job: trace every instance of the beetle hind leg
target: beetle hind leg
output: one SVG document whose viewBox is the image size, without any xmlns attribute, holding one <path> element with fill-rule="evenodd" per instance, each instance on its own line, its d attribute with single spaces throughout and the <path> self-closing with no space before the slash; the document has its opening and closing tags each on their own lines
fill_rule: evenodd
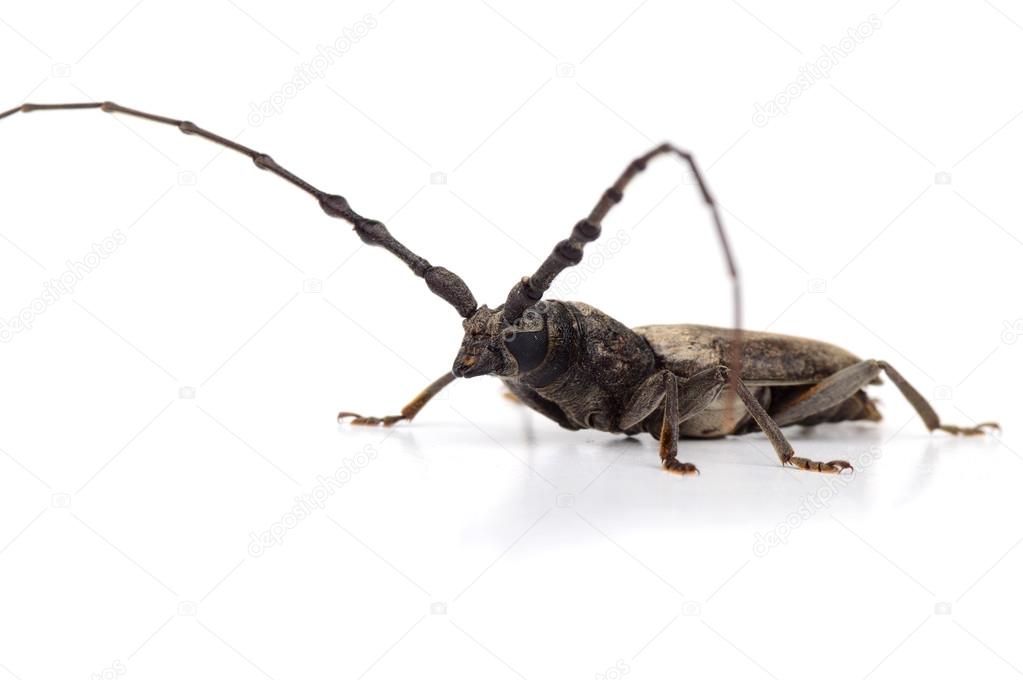
<svg viewBox="0 0 1023 680">
<path fill-rule="evenodd" d="M 990 421 L 979 423 L 971 427 L 962 427 L 953 425 L 943 424 L 937 414 L 926 400 L 896 369 L 886 362 L 882 361 L 874 362 L 879 365 L 913 407 L 930 431 L 938 430 L 954 435 L 977 436 L 992 432 L 1000 431 L 1000 424 Z"/>
<path fill-rule="evenodd" d="M 971 427 L 966 427 L 944 424 L 929 403 L 897 370 L 885 361 L 868 359 L 844 368 L 804 391 L 775 411 L 773 417 L 780 426 L 807 422 L 816 415 L 837 407 L 858 394 L 861 389 L 876 378 L 882 371 L 891 380 L 915 410 L 930 431 L 939 430 L 955 435 L 976 436 L 1000 429 L 998 423 L 984 422 Z"/>
<path fill-rule="evenodd" d="M 965 427 L 940 424 L 936 429 L 955 435 L 972 436 L 977 436 L 1000 431 L 1001 427 L 997 422 L 991 421 L 987 421 L 978 424 L 972 427 Z"/>
</svg>

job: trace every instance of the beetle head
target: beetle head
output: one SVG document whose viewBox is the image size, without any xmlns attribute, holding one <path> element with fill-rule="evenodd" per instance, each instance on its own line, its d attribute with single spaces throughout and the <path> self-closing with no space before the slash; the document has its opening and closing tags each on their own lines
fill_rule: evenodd
<svg viewBox="0 0 1023 680">
<path fill-rule="evenodd" d="M 492 311 L 485 305 L 477 309 L 473 315 L 463 321 L 464 336 L 452 370 L 454 376 L 467 378 L 484 375 L 513 376 L 533 369 L 542 362 L 547 353 L 548 337 L 545 316 L 531 307 L 512 325 L 504 319 L 501 308 Z"/>
</svg>

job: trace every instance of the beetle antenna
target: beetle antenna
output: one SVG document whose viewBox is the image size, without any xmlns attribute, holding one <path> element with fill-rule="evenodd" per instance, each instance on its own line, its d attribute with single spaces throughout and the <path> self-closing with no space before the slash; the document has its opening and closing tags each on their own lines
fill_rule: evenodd
<svg viewBox="0 0 1023 680">
<path fill-rule="evenodd" d="M 84 103 L 38 104 L 27 103 L 1 113 L 0 120 L 19 112 L 24 113 L 43 110 L 99 109 L 105 112 L 124 114 L 177 127 L 182 133 L 196 135 L 249 157 L 258 168 L 271 172 L 314 197 L 327 215 L 349 222 L 363 242 L 369 245 L 382 247 L 406 264 L 417 276 L 424 278 L 430 290 L 454 307 L 463 318 L 469 318 L 477 308 L 477 303 L 469 288 L 459 276 L 442 267 L 434 266 L 393 237 L 383 223 L 362 216 L 352 209 L 345 197 L 324 192 L 282 167 L 269 156 L 206 130 L 190 122 L 148 113 L 124 107 L 111 102 L 86 102 Z"/>
<path fill-rule="evenodd" d="M 660 155 L 674 154 L 689 165 L 704 200 L 710 210 L 732 286 L 734 335 L 729 360 L 729 379 L 734 395 L 741 372 L 742 344 L 742 300 L 739 274 L 717 205 L 692 154 L 665 142 L 632 161 L 613 185 L 606 190 L 588 216 L 576 224 L 568 239 L 559 242 L 532 276 L 522 278 L 509 293 L 503 311 L 504 320 L 510 324 L 520 318 L 525 309 L 539 301 L 562 270 L 581 263 L 586 243 L 596 240 L 601 234 L 602 222 L 613 206 L 620 202 L 629 183 L 646 168 L 649 161 Z M 730 418 L 731 399 L 727 403 L 727 414 Z"/>
</svg>

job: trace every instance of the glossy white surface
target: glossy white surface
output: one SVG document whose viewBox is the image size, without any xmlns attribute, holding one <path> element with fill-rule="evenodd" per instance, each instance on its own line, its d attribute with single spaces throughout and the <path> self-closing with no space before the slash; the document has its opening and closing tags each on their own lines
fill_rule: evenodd
<svg viewBox="0 0 1023 680">
<path fill-rule="evenodd" d="M 155 125 L 90 112 L 21 114 L 0 121 L 0 319 L 12 319 L 108 236 L 125 241 L 0 348 L 0 677 L 278 678 L 795 678 L 1013 677 L 1023 672 L 1023 494 L 1021 207 L 1023 124 L 1018 82 L 1021 14 L 1006 4 L 843 3 L 842 8 L 647 2 L 628 7 L 464 2 L 435 7 L 399 0 L 393 3 L 0 4 L 1 106 L 106 97 L 161 114 L 184 116 L 260 150 L 387 224 L 410 248 L 466 277 L 480 301 L 493 305 L 565 235 L 631 158 L 665 137 L 695 151 L 721 204 L 745 282 L 747 327 L 816 337 L 895 364 L 952 424 L 999 419 L 1005 435 L 970 440 L 928 434 L 890 383 L 878 388 L 884 423 L 789 431 L 801 456 L 857 462 L 855 477 L 827 477 L 781 468 L 762 435 L 681 445 L 702 476 L 684 480 L 660 472 L 654 439 L 566 431 L 505 399 L 492 378 L 457 382 L 411 424 L 382 431 L 335 425 L 337 410 L 390 414 L 451 366 L 461 335 L 457 316 L 387 254 L 361 245 L 348 226 L 325 218 L 312 201 L 237 156 Z M 634 184 L 584 263 L 563 280 L 559 296 L 588 301 L 626 323 L 729 323 L 728 288 L 707 215 L 679 165 L 663 159 Z M 754 109 L 799 77 L 801 67 L 874 14 L 882 26 L 764 126 L 752 119 Z M 272 115 L 253 118 L 251 104 L 276 98 L 302 65 L 368 12 L 379 24 Z M 324 506 L 296 511 L 309 494 Z"/>
</svg>

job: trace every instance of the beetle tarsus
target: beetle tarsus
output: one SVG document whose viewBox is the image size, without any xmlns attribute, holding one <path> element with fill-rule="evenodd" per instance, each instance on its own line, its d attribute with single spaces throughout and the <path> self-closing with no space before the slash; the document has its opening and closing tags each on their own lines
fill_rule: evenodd
<svg viewBox="0 0 1023 680">
<path fill-rule="evenodd" d="M 699 475 L 700 473 L 699 469 L 694 465 L 690 463 L 684 463 L 679 461 L 675 458 L 668 458 L 663 460 L 663 467 L 668 472 L 682 476 Z"/>
<path fill-rule="evenodd" d="M 846 461 L 840 460 L 836 460 L 825 463 L 801 457 L 793 456 L 784 462 L 802 470 L 818 472 L 826 474 L 839 474 L 846 470 L 854 472 L 853 466 Z"/>
<path fill-rule="evenodd" d="M 411 421 L 428 402 L 455 379 L 449 371 L 436 380 L 419 393 L 414 399 L 401 409 L 401 414 L 381 417 L 364 416 L 354 412 L 343 411 L 338 414 L 337 419 L 338 423 L 342 423 L 345 418 L 352 418 L 351 425 L 380 426 L 389 427 L 402 420 Z"/>
<path fill-rule="evenodd" d="M 386 427 L 392 426 L 397 422 L 407 418 L 403 415 L 392 415 L 380 417 L 365 416 L 352 412 L 343 412 L 339 413 L 337 419 L 339 423 L 343 422 L 345 418 L 352 418 L 351 425 L 370 426 L 377 426 L 382 425 Z"/>
<path fill-rule="evenodd" d="M 966 436 L 979 436 L 991 433 L 996 433 L 1001 432 L 1001 428 L 998 423 L 989 421 L 978 424 L 972 427 L 963 427 L 951 425 L 939 425 L 937 429 L 953 435 Z"/>
</svg>

